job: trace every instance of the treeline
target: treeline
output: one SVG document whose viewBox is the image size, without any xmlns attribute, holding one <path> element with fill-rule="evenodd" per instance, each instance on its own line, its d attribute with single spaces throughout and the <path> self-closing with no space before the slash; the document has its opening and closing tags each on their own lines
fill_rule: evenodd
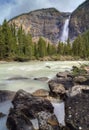
<svg viewBox="0 0 89 130">
<path fill-rule="evenodd" d="M 73 50 L 72 48 L 73 54 L 74 56 L 78 56 L 82 58 L 89 58 L 89 31 L 86 31 L 85 33 L 77 37 L 73 43 L 72 46 Z"/>
<path fill-rule="evenodd" d="M 14 60 L 21 61 L 32 60 L 42 58 L 48 56 L 53 56 L 60 57 L 60 55 L 67 56 L 69 55 L 75 57 L 73 56 L 78 56 L 83 58 L 88 57 L 89 57 L 89 32 L 85 33 L 84 35 L 80 36 L 71 44 L 68 38 L 67 42 L 65 44 L 61 42 L 59 42 L 59 44 L 54 45 L 46 42 L 43 38 L 39 38 L 39 41 L 36 43 L 33 42 L 32 39 L 31 35 L 28 33 L 27 35 L 24 31 L 22 27 L 22 25 L 18 30 L 15 25 L 16 24 L 10 25 L 8 25 L 8 23 L 5 19 L 1 27 L 0 28 L 0 60 Z"/>
<path fill-rule="evenodd" d="M 54 55 L 56 53 L 56 49 L 55 45 L 52 45 L 48 43 L 47 45 L 46 42 L 43 38 L 41 38 L 39 39 L 38 43 L 34 43 L 32 40 L 32 38 L 30 34 L 26 34 L 22 28 L 22 26 L 18 29 L 17 30 L 15 25 L 16 24 L 14 24 L 10 26 L 8 24 L 6 20 L 4 20 L 3 24 L 0 28 L 0 58 L 1 60 L 4 59 L 21 60 L 39 59 L 37 58 L 42 57 L 50 55 Z"/>
</svg>

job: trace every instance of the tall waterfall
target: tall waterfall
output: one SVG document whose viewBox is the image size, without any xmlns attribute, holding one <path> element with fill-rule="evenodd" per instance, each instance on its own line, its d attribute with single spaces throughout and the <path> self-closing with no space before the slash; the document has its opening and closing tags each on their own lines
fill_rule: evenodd
<svg viewBox="0 0 89 130">
<path fill-rule="evenodd" d="M 64 42 L 66 42 L 68 40 L 69 30 L 69 25 L 70 17 L 66 19 L 64 24 L 62 33 L 61 37 L 61 41 Z"/>
</svg>

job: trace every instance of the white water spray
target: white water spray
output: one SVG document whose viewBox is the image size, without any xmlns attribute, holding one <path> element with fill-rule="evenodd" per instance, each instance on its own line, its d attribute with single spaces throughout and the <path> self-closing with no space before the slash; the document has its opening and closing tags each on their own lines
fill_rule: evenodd
<svg viewBox="0 0 89 130">
<path fill-rule="evenodd" d="M 64 42 L 66 42 L 68 40 L 69 32 L 69 25 L 70 17 L 66 19 L 64 24 L 62 33 L 61 37 L 61 41 Z"/>
</svg>

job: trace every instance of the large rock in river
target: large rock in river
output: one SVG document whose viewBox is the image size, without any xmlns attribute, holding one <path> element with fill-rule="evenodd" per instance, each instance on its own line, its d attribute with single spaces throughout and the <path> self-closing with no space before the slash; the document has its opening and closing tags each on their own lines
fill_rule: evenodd
<svg viewBox="0 0 89 130">
<path fill-rule="evenodd" d="M 61 96 L 59 95 L 64 95 L 66 92 L 64 87 L 63 84 L 58 84 L 53 81 L 50 81 L 49 83 L 49 87 L 52 94 L 53 92 L 53 94 L 59 96 L 57 95 Z"/>
<path fill-rule="evenodd" d="M 42 77 L 38 78 L 34 78 L 34 80 L 43 81 L 45 82 L 49 80 L 49 78 L 47 77 Z"/>
<path fill-rule="evenodd" d="M 38 89 L 40 90 L 37 90 L 34 92 L 33 93 L 34 96 L 41 97 L 45 97 L 49 96 L 49 92 L 48 91 L 43 89 Z"/>
<path fill-rule="evenodd" d="M 68 98 L 65 102 L 65 121 L 66 125 L 68 128 L 68 130 L 89 130 L 89 93 L 84 93 L 86 92 L 82 93 L 81 93 L 74 96 Z"/>
<path fill-rule="evenodd" d="M 7 122 L 7 126 L 9 130 L 37 130 L 35 129 L 40 130 L 59 130 L 59 124 L 57 120 L 55 115 L 54 114 L 54 109 L 51 103 L 47 100 L 37 97 L 34 96 L 29 93 L 26 92 L 22 90 L 19 90 L 16 94 L 12 102 L 13 106 L 13 107 L 10 111 L 9 115 L 8 116 Z M 36 124 L 34 123 L 36 120 Z"/>
</svg>

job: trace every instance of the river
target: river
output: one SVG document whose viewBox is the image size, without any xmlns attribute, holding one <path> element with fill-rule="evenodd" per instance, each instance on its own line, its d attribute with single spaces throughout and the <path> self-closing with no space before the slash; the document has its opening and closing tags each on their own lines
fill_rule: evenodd
<svg viewBox="0 0 89 130">
<path fill-rule="evenodd" d="M 29 92 L 31 93 L 38 89 L 42 89 L 40 88 L 47 89 L 48 91 L 48 86 L 46 82 L 44 82 L 33 80 L 34 78 L 43 77 L 48 77 L 50 79 L 54 77 L 59 71 L 62 72 L 66 70 L 71 70 L 73 65 L 79 66 L 79 65 L 84 63 L 85 64 L 89 63 L 89 62 L 85 61 L 47 61 L 43 62 L 39 61 L 32 61 L 30 62 L 26 62 L 22 63 L 16 62 L 5 62 L 0 63 L 0 90 L 7 90 L 16 91 L 20 89 L 24 89 L 24 90 Z M 55 110 L 54 108 L 55 115 L 57 115 L 61 113 L 61 118 L 57 117 L 60 122 L 64 124 L 64 107 L 63 103 L 58 104 L 54 104 Z M 11 106 L 11 102 L 9 101 L 1 103 L 0 104 L 0 112 L 2 112 L 6 114 L 8 114 L 8 111 Z M 6 123 L 7 116 L 5 117 L 0 119 L 0 130 L 7 130 L 5 123 Z M 59 112 L 58 110 L 59 108 Z"/>
</svg>

